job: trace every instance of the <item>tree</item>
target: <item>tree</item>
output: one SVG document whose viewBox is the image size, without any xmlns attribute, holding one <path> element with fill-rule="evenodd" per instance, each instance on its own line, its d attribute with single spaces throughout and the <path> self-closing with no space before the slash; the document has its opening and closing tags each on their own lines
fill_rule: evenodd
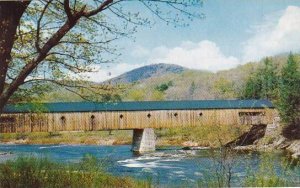
<svg viewBox="0 0 300 188">
<path fill-rule="evenodd" d="M 233 82 L 225 78 L 221 77 L 221 78 L 215 81 L 213 85 L 213 88 L 216 93 L 219 99 L 220 98 L 224 98 L 226 99 L 231 98 L 231 99 L 236 97 L 236 93 L 234 89 L 234 85 Z"/>
<path fill-rule="evenodd" d="M 195 82 L 193 80 L 189 88 L 189 94 L 191 99 L 194 99 L 194 95 L 196 88 Z"/>
<path fill-rule="evenodd" d="M 146 90 L 140 89 L 131 89 L 128 93 L 127 95 L 127 99 L 135 101 L 141 101 L 145 99 L 146 92 L 144 91 Z"/>
<path fill-rule="evenodd" d="M 264 59 L 264 63 L 263 67 L 259 69 L 249 77 L 246 83 L 242 96 L 242 98 L 259 99 L 264 99 L 275 100 L 275 102 L 278 98 L 278 78 L 276 66 L 274 64 L 269 58 Z"/>
<path fill-rule="evenodd" d="M 165 22 L 174 24 L 185 23 L 186 18 L 190 20 L 196 17 L 202 17 L 196 12 L 192 11 L 201 4 L 200 0 L 148 0 L 142 1 L 138 0 L 134 1 L 118 0 L 96 0 L 89 2 L 78 0 L 40 0 L 38 1 L 28 1 L 0 2 L 0 115 L 4 106 L 16 92 L 26 88 L 21 87 L 27 84 L 38 85 L 48 82 L 64 87 L 70 91 L 79 94 L 78 90 L 84 89 L 92 92 L 101 93 L 106 87 L 96 87 L 85 82 L 81 82 L 84 75 L 79 73 L 95 70 L 92 67 L 97 63 L 102 63 L 111 62 L 113 58 L 108 58 L 111 54 L 118 55 L 116 50 L 114 41 L 120 38 L 129 36 L 135 32 L 138 26 L 151 24 L 148 18 L 149 14 L 153 14 Z M 134 6 L 140 10 L 130 8 L 133 3 L 140 6 Z"/>
<path fill-rule="evenodd" d="M 296 125 L 297 121 L 299 121 L 300 111 L 300 79 L 299 62 L 297 62 L 292 54 L 290 54 L 288 58 L 287 63 L 283 68 L 281 72 L 280 94 L 279 105 L 278 105 L 281 118 L 285 123 L 293 125 Z"/>
<path fill-rule="evenodd" d="M 156 86 L 155 89 L 156 90 L 163 93 L 164 92 L 169 89 L 169 87 L 173 86 L 173 82 L 171 81 L 170 81 L 166 83 L 163 83 L 159 85 Z"/>
<path fill-rule="evenodd" d="M 276 67 L 269 57 L 264 60 L 264 66 L 260 72 L 258 73 L 262 75 L 262 87 L 261 98 L 269 99 L 272 100 L 276 100 L 278 97 L 278 77 Z"/>
<path fill-rule="evenodd" d="M 164 92 L 158 90 L 154 90 L 151 94 L 150 99 L 154 101 L 163 101 L 165 99 Z"/>
</svg>

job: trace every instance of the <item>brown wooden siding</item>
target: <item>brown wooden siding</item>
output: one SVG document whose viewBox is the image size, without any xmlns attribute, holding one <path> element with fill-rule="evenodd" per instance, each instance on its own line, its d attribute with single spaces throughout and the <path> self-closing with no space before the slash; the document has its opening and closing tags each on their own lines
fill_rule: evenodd
<svg viewBox="0 0 300 188">
<path fill-rule="evenodd" d="M 217 110 L 170 110 L 148 111 L 125 111 L 103 112 L 53 113 L 45 113 L 35 114 L 37 113 L 4 114 L 1 116 L 0 129 L 0 133 L 21 132 L 44 132 L 67 131 L 86 131 L 105 130 L 155 128 L 166 128 L 192 126 L 211 125 L 224 125 L 261 124 L 259 123 L 265 124 L 272 123 L 274 117 L 278 115 L 276 109 L 219 109 Z"/>
</svg>

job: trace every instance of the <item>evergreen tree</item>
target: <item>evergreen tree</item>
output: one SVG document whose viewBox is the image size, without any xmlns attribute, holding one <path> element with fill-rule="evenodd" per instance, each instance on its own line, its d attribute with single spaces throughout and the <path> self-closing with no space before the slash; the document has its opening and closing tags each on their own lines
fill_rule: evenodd
<svg viewBox="0 0 300 188">
<path fill-rule="evenodd" d="M 280 92 L 279 109 L 280 115 L 283 121 L 288 124 L 296 124 L 298 119 L 299 122 L 300 108 L 300 79 L 299 62 L 297 62 L 292 54 L 290 54 L 288 58 L 287 64 L 283 67 L 281 75 Z"/>
<path fill-rule="evenodd" d="M 268 58 L 267 57 L 264 61 L 264 66 L 260 72 L 261 76 L 261 90 L 262 88 L 261 94 L 261 98 L 269 99 L 272 100 L 276 100 L 278 97 L 278 77 L 276 71 L 276 67 L 275 67 L 273 62 Z"/>
<path fill-rule="evenodd" d="M 258 99 L 266 99 L 273 100 L 273 101 L 278 99 L 278 78 L 276 68 L 273 62 L 268 58 L 267 57 L 264 61 L 264 66 L 250 76 L 247 81 L 245 87 L 244 91 L 241 98 Z"/>
<path fill-rule="evenodd" d="M 259 78 L 259 77 L 256 76 L 256 74 L 254 75 L 249 77 L 246 83 L 244 91 L 242 95 L 242 98 L 249 99 L 260 99 L 261 97 L 260 93 L 262 89 L 261 82 Z"/>
</svg>

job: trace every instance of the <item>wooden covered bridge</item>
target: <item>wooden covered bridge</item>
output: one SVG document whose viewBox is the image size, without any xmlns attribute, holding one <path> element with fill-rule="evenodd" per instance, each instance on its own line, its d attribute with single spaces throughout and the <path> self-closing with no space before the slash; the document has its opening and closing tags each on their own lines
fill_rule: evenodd
<svg viewBox="0 0 300 188">
<path fill-rule="evenodd" d="M 154 133 L 152 128 L 165 128 L 209 125 L 232 125 L 237 124 L 241 125 L 260 124 L 267 124 L 272 123 L 274 116 L 276 116 L 276 111 L 272 103 L 266 100 L 199 100 L 195 101 L 156 101 L 134 102 L 101 103 L 93 102 L 79 102 L 57 103 L 29 104 L 24 104 L 8 105 L 4 108 L 4 112 L 0 118 L 0 133 L 31 132 L 80 131 L 116 130 L 127 129 L 134 129 L 133 141 L 141 144 L 143 139 L 143 135 L 147 135 L 147 137 L 154 137 Z M 141 146 L 139 145 L 136 150 L 140 150 Z M 146 140 L 152 140 L 147 138 Z"/>
</svg>

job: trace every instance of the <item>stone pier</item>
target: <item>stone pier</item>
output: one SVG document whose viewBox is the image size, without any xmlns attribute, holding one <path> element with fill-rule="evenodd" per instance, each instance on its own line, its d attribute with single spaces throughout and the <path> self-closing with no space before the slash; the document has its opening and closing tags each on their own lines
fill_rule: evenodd
<svg viewBox="0 0 300 188">
<path fill-rule="evenodd" d="M 147 128 L 143 129 L 135 129 L 133 130 L 133 134 L 132 151 L 135 152 L 141 153 L 146 152 L 155 151 L 155 141 L 156 137 L 154 131 L 154 129 L 150 128 Z"/>
</svg>

